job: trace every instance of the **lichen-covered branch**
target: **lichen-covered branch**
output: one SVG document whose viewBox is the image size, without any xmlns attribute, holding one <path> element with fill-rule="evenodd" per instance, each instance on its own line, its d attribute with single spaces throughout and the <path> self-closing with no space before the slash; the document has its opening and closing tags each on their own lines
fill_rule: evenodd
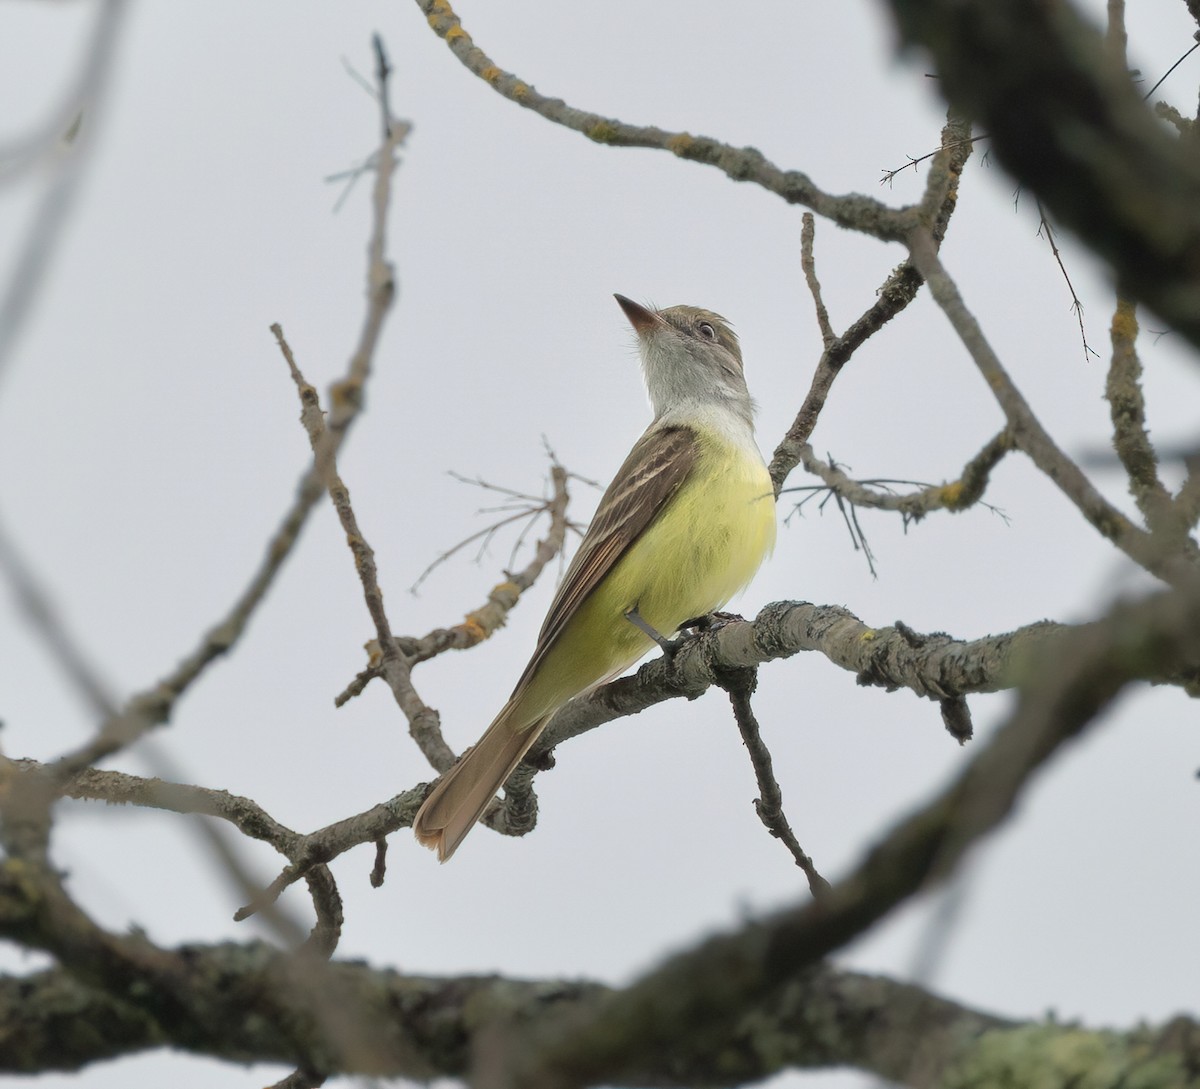
<svg viewBox="0 0 1200 1089">
<path fill-rule="evenodd" d="M 840 196 L 825 193 L 805 174 L 796 170 L 785 171 L 769 161 L 756 148 L 734 148 L 712 138 L 630 124 L 571 106 L 560 99 L 547 97 L 516 75 L 500 68 L 474 41 L 447 0 L 416 0 L 432 29 L 443 39 L 464 66 L 507 99 L 559 125 L 578 132 L 594 142 L 610 146 L 651 148 L 669 151 L 680 158 L 714 166 L 735 181 L 750 181 L 794 204 L 803 205 L 843 227 L 853 229 L 885 241 L 900 241 L 917 220 L 918 208 L 894 209 L 860 194 Z"/>
<path fill-rule="evenodd" d="M 1127 474 L 1130 492 L 1151 532 L 1169 534 L 1182 541 L 1189 527 L 1179 523 L 1170 494 L 1160 480 L 1158 472 L 1158 456 L 1151 442 L 1146 424 L 1145 403 L 1142 388 L 1142 366 L 1136 344 L 1139 329 L 1135 304 L 1127 297 L 1118 297 L 1110 329 L 1112 351 L 1105 390 L 1113 426 L 1113 447 Z"/>
<path fill-rule="evenodd" d="M 718 681 L 719 670 L 757 666 L 804 652 L 819 652 L 834 664 L 855 674 L 858 683 L 893 690 L 905 688 L 921 697 L 936 700 L 1013 688 L 1023 675 L 1027 663 L 1046 653 L 1053 643 L 1078 629 L 1045 620 L 1008 633 L 966 641 L 941 633 L 916 638 L 906 625 L 871 627 L 844 607 L 783 600 L 765 606 L 752 621 L 732 621 L 682 647 L 670 665 L 661 657 L 647 662 L 633 675 L 611 683 L 560 710 L 532 751 L 536 754 L 613 719 L 637 713 L 669 698 L 697 698 Z"/>
<path fill-rule="evenodd" d="M 837 465 L 818 458 L 807 443 L 800 448 L 801 463 L 807 471 L 819 477 L 830 490 L 853 505 L 899 512 L 907 519 L 918 521 L 931 511 L 942 510 L 960 512 L 970 508 L 982 499 L 993 469 L 1014 446 L 1012 432 L 1006 428 L 993 437 L 964 467 L 957 479 L 938 485 L 928 486 L 907 494 L 880 491 L 850 477 Z"/>
<path fill-rule="evenodd" d="M 1007 1021 L 887 978 L 843 971 L 823 963 L 789 981 L 765 1002 L 749 1007 L 727 1033 L 683 1037 L 653 1061 L 630 1063 L 606 1077 L 606 1085 L 739 1086 L 785 1070 L 846 1066 L 919 1088 L 952 1084 L 1002 1084 L 1031 1089 L 1052 1069 L 1064 1085 L 1102 1069 L 1128 1083 L 1188 1087 L 1186 1070 L 1195 1067 L 1200 1026 L 1186 1018 L 1123 1032 L 1090 1030 L 1082 1027 Z M 234 1017 L 237 1002 L 254 995 L 262 978 L 281 971 L 284 955 L 265 946 L 190 946 L 186 952 L 187 978 L 197 984 L 191 1008 L 196 1023 L 157 1018 L 144 1008 L 87 985 L 59 968 L 22 978 L 0 977 L 0 1021 L 10 1028 L 0 1059 L 0 1071 L 10 1074 L 79 1070 L 95 1062 L 167 1047 L 234 1062 L 278 1062 L 302 1066 L 338 1053 L 321 1035 L 299 1041 L 272 1020 L 259 1016 Z M 465 1078 L 498 1024 L 506 1023 L 508 1048 L 532 1049 L 559 1024 L 587 1018 L 619 992 L 587 981 L 412 977 L 355 964 L 329 965 L 327 980 L 382 1041 L 370 1058 L 306 1069 L 308 1077 L 357 1073 L 425 1080 L 436 1076 Z"/>
<path fill-rule="evenodd" d="M 534 826 L 537 804 L 525 791 L 554 748 L 573 737 L 673 698 L 696 698 L 732 670 L 756 666 L 807 651 L 822 653 L 833 663 L 854 673 L 858 683 L 892 690 L 903 688 L 944 705 L 973 693 L 998 691 L 1016 686 L 1032 664 L 1073 633 L 1087 628 L 1042 622 L 1008 633 L 965 642 L 942 633 L 917 637 L 907 626 L 871 628 L 843 607 L 781 601 L 765 607 L 753 621 L 731 621 L 681 647 L 670 666 L 661 658 L 646 663 L 633 675 L 611 683 L 560 710 L 510 784 L 505 801 L 485 817 L 485 823 L 504 834 L 522 835 Z M 419 784 L 369 809 L 306 834 L 258 830 L 256 815 L 250 824 L 256 836 L 274 843 L 291 861 L 268 888 L 237 915 L 242 919 L 268 905 L 314 866 L 330 861 L 356 846 L 374 842 L 410 824 L 425 794 L 425 784 Z M 239 821 L 237 799 L 200 788 L 179 788 L 186 792 L 167 808 L 208 813 Z M 118 787 L 122 800 L 156 799 L 145 804 L 163 804 L 165 788 L 136 786 L 136 777 L 122 777 Z M 1200 693 L 1200 669 L 1184 675 L 1147 675 L 1143 679 L 1179 684 Z M 97 775 L 114 784 L 113 773 L 93 773 L 82 788 L 96 791 L 82 796 L 100 797 Z"/>
<path fill-rule="evenodd" d="M 0 1056 L 0 1072 L 11 1074 L 79 1070 L 91 1063 L 166 1046 L 232 1062 L 278 1062 L 298 1065 L 325 1058 L 310 1074 L 368 1074 L 426 1080 L 432 1077 L 466 1077 L 476 1050 L 507 1019 L 512 1041 L 535 1039 L 539 1026 L 590 1015 L 614 990 L 599 983 L 548 979 L 529 981 L 494 976 L 445 978 L 408 976 L 359 964 L 333 964 L 323 974 L 381 1040 L 375 1064 L 327 1061 L 336 1052 L 327 1039 L 296 1040 L 252 1007 L 233 1025 L 233 1004 L 255 991 L 261 978 L 281 970 L 286 956 L 263 945 L 193 945 L 178 956 L 195 986 L 195 1026 L 157 1020 L 151 1012 L 85 984 L 59 968 L 22 978 L 0 977 L 0 1021 L 11 1028 Z M 666 1056 L 608 1084 L 679 1086 L 744 1084 L 788 1068 L 805 1069 L 840 1063 L 875 1072 L 941 1069 L 970 1055 L 981 1036 L 1017 1026 L 901 983 L 821 965 L 803 974 L 766 1002 L 746 1010 L 744 1018 L 726 1037 L 683 1040 Z M 930 1031 L 918 1064 L 902 1039 L 914 1020 Z M 224 997 L 216 983 L 222 979 L 228 987 Z"/>
</svg>

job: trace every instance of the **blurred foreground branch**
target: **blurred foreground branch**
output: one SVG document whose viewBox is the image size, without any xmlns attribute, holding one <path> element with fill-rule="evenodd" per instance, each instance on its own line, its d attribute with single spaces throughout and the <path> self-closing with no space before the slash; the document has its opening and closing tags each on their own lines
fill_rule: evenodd
<svg viewBox="0 0 1200 1089">
<path fill-rule="evenodd" d="M 1112 267 L 1122 292 L 1145 302 L 1194 345 L 1200 345 L 1200 163 L 1192 145 L 1167 131 L 1137 90 L 1121 57 L 1108 46 L 1103 33 L 1066 0 L 1015 0 L 1000 5 L 988 0 L 890 0 L 903 39 L 932 53 L 941 91 L 962 113 L 986 126 L 996 156 L 1021 184 L 1028 187 L 1061 222 Z"/>
</svg>

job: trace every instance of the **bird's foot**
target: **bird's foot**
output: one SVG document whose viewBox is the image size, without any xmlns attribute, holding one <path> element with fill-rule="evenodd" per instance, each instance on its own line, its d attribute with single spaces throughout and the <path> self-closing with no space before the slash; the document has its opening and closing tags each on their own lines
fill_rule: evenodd
<svg viewBox="0 0 1200 1089">
<path fill-rule="evenodd" d="M 726 624 L 744 619 L 740 615 L 731 613 L 717 611 L 690 619 L 680 624 L 678 630 L 679 634 L 674 638 L 665 637 L 646 621 L 635 606 L 624 614 L 626 619 L 655 642 L 667 658 L 672 660 L 683 647 L 696 639 L 699 635 L 717 630 Z"/>
</svg>

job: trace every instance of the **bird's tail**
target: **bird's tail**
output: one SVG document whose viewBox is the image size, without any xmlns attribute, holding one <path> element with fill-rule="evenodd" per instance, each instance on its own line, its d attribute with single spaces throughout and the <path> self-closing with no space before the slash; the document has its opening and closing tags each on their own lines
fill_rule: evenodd
<svg viewBox="0 0 1200 1089">
<path fill-rule="evenodd" d="M 549 716 L 522 727 L 511 722 L 507 707 L 489 727 L 476 745 L 466 751 L 454 766 L 444 775 L 427 797 L 414 818 L 413 830 L 421 845 L 437 850 L 439 861 L 444 862 L 451 857 L 539 735 Z"/>
</svg>

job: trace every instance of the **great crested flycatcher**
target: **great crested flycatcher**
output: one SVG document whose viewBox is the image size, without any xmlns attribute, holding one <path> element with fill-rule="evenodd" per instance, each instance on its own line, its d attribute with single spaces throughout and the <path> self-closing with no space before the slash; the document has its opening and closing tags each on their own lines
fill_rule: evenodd
<svg viewBox="0 0 1200 1089">
<path fill-rule="evenodd" d="M 698 307 L 678 306 L 656 311 L 615 295 L 636 332 L 654 418 L 608 486 L 588 530 L 553 599 L 533 653 L 510 698 L 483 735 L 435 785 L 413 820 L 418 841 L 437 850 L 440 861 L 449 859 L 554 714 L 563 704 L 623 672 L 653 646 L 651 633 L 673 634 L 685 621 L 710 613 L 747 585 L 774 544 L 776 530 L 773 485 L 753 435 L 753 403 L 748 392 L 737 338 L 721 316 Z"/>
</svg>

